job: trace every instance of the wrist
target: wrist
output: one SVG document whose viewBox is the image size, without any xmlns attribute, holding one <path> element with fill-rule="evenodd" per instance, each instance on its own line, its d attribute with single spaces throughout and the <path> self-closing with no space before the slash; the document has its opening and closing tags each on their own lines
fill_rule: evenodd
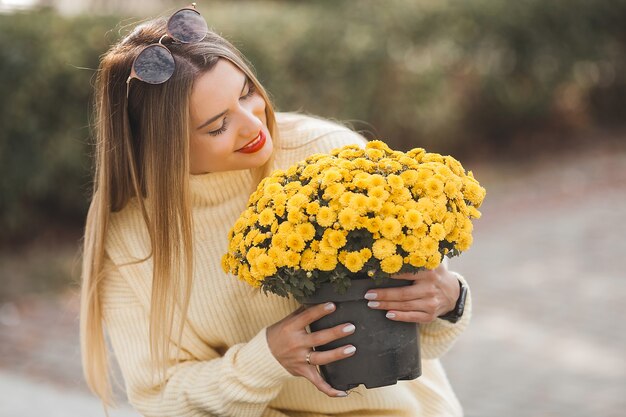
<svg viewBox="0 0 626 417">
<path fill-rule="evenodd" d="M 456 301 L 452 309 L 446 313 L 439 316 L 439 318 L 448 321 L 452 323 L 456 323 L 460 319 L 463 314 L 467 292 L 467 287 L 463 286 L 463 281 L 459 278 L 460 274 L 452 271 L 449 271 L 450 274 L 454 276 L 455 280 L 458 284 Z"/>
</svg>

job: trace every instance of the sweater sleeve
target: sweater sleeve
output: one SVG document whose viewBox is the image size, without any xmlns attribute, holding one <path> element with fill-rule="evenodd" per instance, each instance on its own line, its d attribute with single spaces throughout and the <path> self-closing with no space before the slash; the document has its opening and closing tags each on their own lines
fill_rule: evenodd
<svg viewBox="0 0 626 417">
<path fill-rule="evenodd" d="M 225 416 L 250 417 L 262 415 L 268 403 L 278 395 L 285 381 L 294 377 L 275 359 L 268 346 L 265 327 L 249 341 L 231 346 L 221 357 L 214 349 L 209 349 L 211 358 L 202 361 L 195 358 L 182 346 L 183 361 L 176 363 L 173 350 L 164 381 L 153 378 L 150 365 L 149 320 L 147 313 L 117 268 L 108 260 L 104 288 L 102 293 L 105 327 L 123 376 L 129 401 L 143 416 Z"/>
<path fill-rule="evenodd" d="M 464 277 L 457 273 L 458 279 L 468 288 L 464 310 L 460 320 L 455 323 L 452 323 L 438 318 L 429 323 L 420 325 L 420 340 L 421 354 L 423 359 L 435 359 L 440 357 L 448 351 L 454 344 L 460 335 L 466 328 L 470 322 L 472 311 L 472 306 L 471 293 L 468 285 Z M 447 268 L 447 258 L 444 256 L 444 263 Z"/>
</svg>

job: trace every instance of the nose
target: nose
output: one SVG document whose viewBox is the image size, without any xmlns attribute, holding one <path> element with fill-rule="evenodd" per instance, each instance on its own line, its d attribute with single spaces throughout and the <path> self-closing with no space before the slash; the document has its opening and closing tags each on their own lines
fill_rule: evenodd
<svg viewBox="0 0 626 417">
<path fill-rule="evenodd" d="M 251 139 L 256 136 L 263 126 L 262 118 L 264 114 L 265 108 L 264 100 L 260 97 L 253 97 L 249 102 L 241 105 L 242 122 L 238 133 L 243 137 Z"/>
</svg>

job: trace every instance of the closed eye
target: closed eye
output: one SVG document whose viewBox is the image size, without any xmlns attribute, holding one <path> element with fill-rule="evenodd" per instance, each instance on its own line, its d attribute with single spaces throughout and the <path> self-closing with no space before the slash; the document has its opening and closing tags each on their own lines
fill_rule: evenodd
<svg viewBox="0 0 626 417">
<path fill-rule="evenodd" d="M 256 88 L 254 84 L 248 79 L 247 80 L 248 92 L 244 95 L 240 97 L 241 100 L 245 100 L 251 97 L 256 92 Z M 225 132 L 228 124 L 228 120 L 227 117 L 224 117 L 222 126 L 219 128 L 213 131 L 208 132 L 208 134 L 212 136 L 216 136 L 221 134 Z"/>
</svg>

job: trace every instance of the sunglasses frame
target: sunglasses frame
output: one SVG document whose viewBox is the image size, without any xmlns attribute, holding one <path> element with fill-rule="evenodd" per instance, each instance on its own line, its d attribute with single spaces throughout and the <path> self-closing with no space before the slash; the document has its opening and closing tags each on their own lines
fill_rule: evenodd
<svg viewBox="0 0 626 417">
<path fill-rule="evenodd" d="M 159 42 L 144 46 L 134 59 L 131 68 L 130 74 L 126 82 L 127 86 L 127 92 L 126 97 L 128 100 L 130 87 L 130 81 L 133 79 L 137 79 L 143 82 L 146 82 L 150 84 L 162 84 L 171 78 L 171 75 L 163 81 L 158 83 L 154 83 L 143 80 L 137 73 L 135 70 L 135 65 L 137 60 L 146 49 L 153 47 L 159 47 L 164 48 L 173 60 L 173 56 L 171 52 L 162 42 L 165 37 L 169 37 L 174 40 L 183 43 L 195 43 L 193 42 L 186 42 L 177 38 L 170 33 L 170 22 L 177 14 L 185 10 L 191 10 L 201 16 L 200 12 L 196 8 L 196 2 L 189 4 L 189 6 L 178 9 L 169 18 L 166 25 L 166 34 L 160 37 Z M 207 27 L 207 32 L 204 34 L 208 33 L 208 24 Z"/>
</svg>

